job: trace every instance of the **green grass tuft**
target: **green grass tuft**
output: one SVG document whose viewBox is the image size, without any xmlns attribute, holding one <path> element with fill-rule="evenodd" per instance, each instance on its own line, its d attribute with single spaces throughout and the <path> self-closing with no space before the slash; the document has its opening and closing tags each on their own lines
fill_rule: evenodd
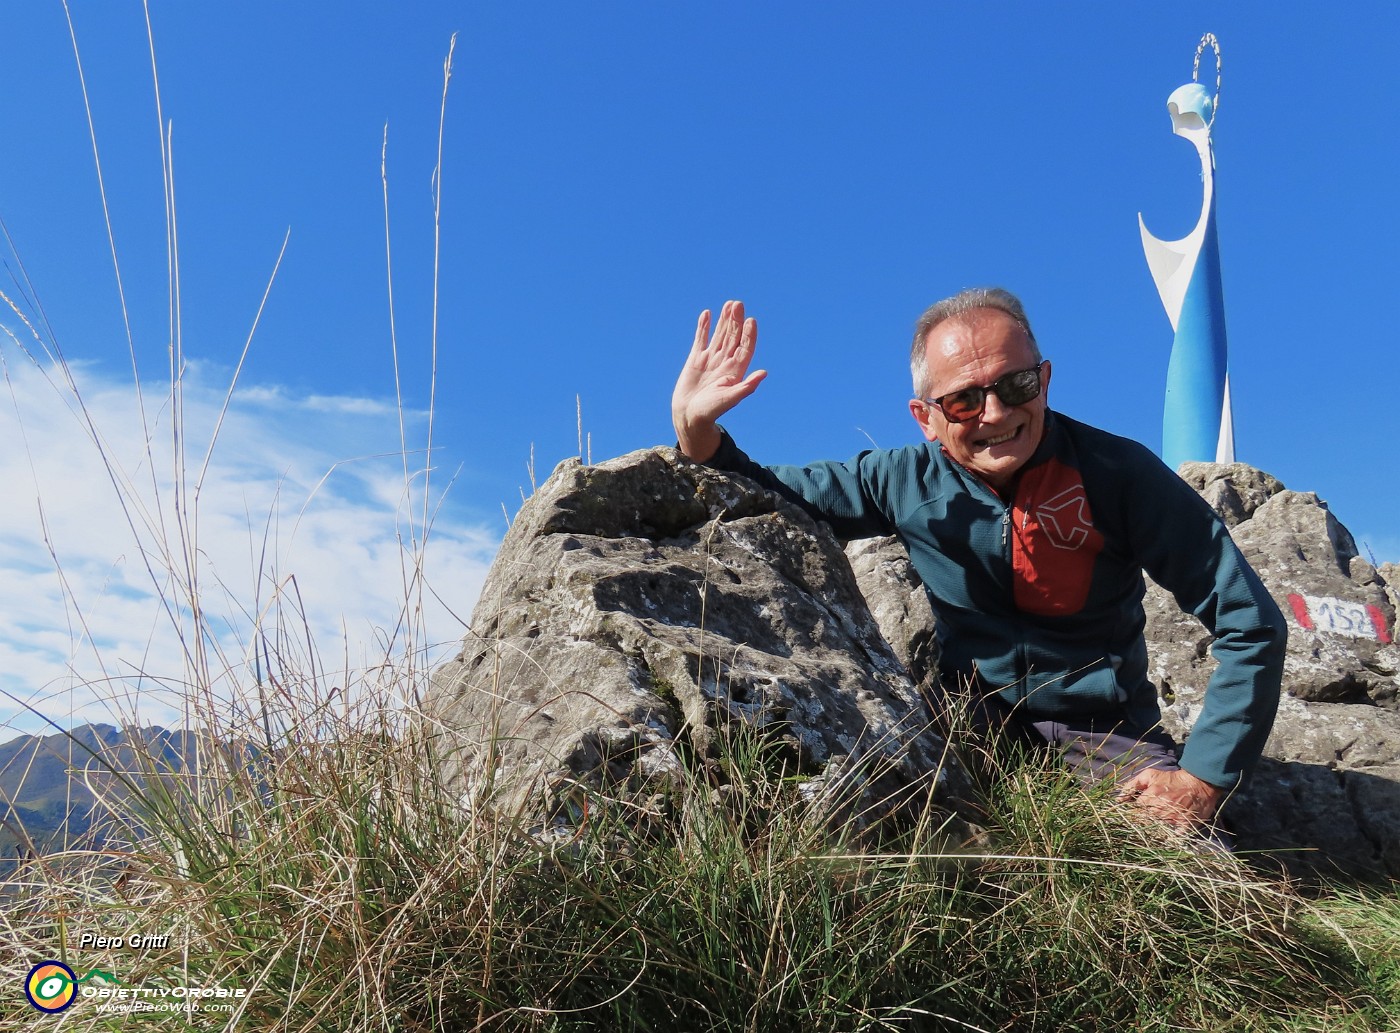
<svg viewBox="0 0 1400 1033">
<path fill-rule="evenodd" d="M 935 822 L 920 824 L 874 850 L 821 816 L 759 743 L 737 742 L 721 785 L 712 765 L 689 774 L 667 814 L 638 823 L 635 813 L 590 796 L 586 820 L 567 837 L 532 835 L 530 821 L 449 800 L 435 776 L 434 747 L 399 728 L 361 723 L 312 742 L 285 740 L 255 756 L 228 750 L 200 775 L 168 775 L 127 814 L 134 841 L 128 851 L 69 855 L 56 868 L 30 864 L 7 887 L 5 970 L 19 978 L 25 959 L 61 955 L 76 969 L 109 968 L 128 986 L 219 985 L 250 988 L 238 1014 L 195 1014 L 196 1027 L 295 1030 L 736 1030 L 1393 1029 L 1400 1018 L 1400 907 L 1395 898 L 1353 890 L 1311 900 L 1257 875 L 1235 857 L 1162 841 L 1163 830 L 1043 762 L 1028 761 L 1004 771 L 985 800 L 987 835 L 975 845 L 951 848 Z M 76 934 L 88 930 L 174 933 L 168 949 L 118 955 L 76 949 Z M 69 1028 L 105 1029 L 110 1021 L 82 1000 L 70 1013 Z M 187 1028 L 185 1017 L 145 1020 L 152 1028 Z"/>
</svg>

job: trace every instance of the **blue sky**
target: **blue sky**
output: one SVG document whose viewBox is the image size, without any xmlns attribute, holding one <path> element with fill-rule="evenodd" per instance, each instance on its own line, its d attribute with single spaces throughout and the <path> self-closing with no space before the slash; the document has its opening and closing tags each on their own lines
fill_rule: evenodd
<svg viewBox="0 0 1400 1033">
<path fill-rule="evenodd" d="M 1171 331 L 1142 256 L 1135 214 L 1160 238 L 1183 236 L 1195 222 L 1201 192 L 1194 149 L 1171 133 L 1164 100 L 1186 80 L 1202 32 L 1221 38 L 1225 81 L 1215 130 L 1219 215 L 1238 457 L 1324 499 L 1378 560 L 1400 560 L 1396 509 L 1393 298 L 1400 222 L 1393 199 L 1400 11 L 1375 2 L 1330 10 L 1264 4 L 624 3 L 619 4 L 151 2 L 163 115 L 173 140 L 182 322 L 194 424 L 210 430 L 287 231 L 291 237 L 243 370 L 206 499 L 208 552 L 247 569 L 250 531 L 287 506 L 284 567 L 325 586 L 327 626 L 380 627 L 395 588 L 374 583 L 403 522 L 391 461 L 359 458 L 397 450 L 380 158 L 386 131 L 395 314 L 410 435 L 421 444 L 435 403 L 433 498 L 443 487 L 435 640 L 456 638 L 492 550 L 530 481 L 578 450 L 578 404 L 594 460 L 670 440 L 668 397 L 700 309 L 741 297 L 758 320 L 767 383 L 726 422 L 755 458 L 789 463 L 913 441 L 906 357 L 911 324 L 926 305 L 964 286 L 1001 284 L 1022 295 L 1054 371 L 1052 406 L 1157 448 Z M 139 465 L 140 425 L 77 70 L 61 3 L 7 5 L 0 77 L 0 214 L 59 343 Z M 95 480 L 77 425 L 7 339 L 1 343 L 19 402 L 5 402 L 11 469 L 0 595 L 25 598 L 27 627 L 0 641 L 14 692 L 50 684 L 40 709 L 72 705 L 75 614 L 129 606 L 91 629 L 110 658 L 156 638 L 128 634 L 147 599 L 107 500 L 79 496 L 74 482 Z M 159 133 L 142 7 L 126 0 L 71 2 L 143 383 L 156 411 L 167 366 L 169 298 Z M 444 128 L 435 399 L 432 384 L 433 187 L 444 57 L 458 32 Z M 55 588 L 34 497 L 46 497 L 52 547 L 69 569 L 69 589 Z M 0 323 L 23 338 L 22 324 L 4 309 Z"/>
</svg>

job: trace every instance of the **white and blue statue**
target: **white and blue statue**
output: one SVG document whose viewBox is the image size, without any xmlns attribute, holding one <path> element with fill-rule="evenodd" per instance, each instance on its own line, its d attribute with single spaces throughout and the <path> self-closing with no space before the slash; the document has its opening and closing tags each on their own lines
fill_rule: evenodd
<svg viewBox="0 0 1400 1033">
<path fill-rule="evenodd" d="M 1196 68 L 1205 45 L 1214 46 L 1217 63 L 1217 86 L 1215 96 L 1195 80 L 1174 90 L 1167 101 L 1174 132 L 1196 147 L 1202 166 L 1203 197 L 1200 215 L 1193 231 L 1179 240 L 1163 241 L 1149 233 L 1139 212 L 1139 225 L 1147 262 L 1175 334 L 1169 363 L 1164 411 L 1162 458 L 1174 470 L 1187 461 L 1234 462 L 1234 447 L 1228 375 L 1228 355 L 1216 220 L 1214 165 L 1211 133 L 1219 98 L 1219 47 L 1213 35 L 1206 34 L 1197 50 Z"/>
</svg>

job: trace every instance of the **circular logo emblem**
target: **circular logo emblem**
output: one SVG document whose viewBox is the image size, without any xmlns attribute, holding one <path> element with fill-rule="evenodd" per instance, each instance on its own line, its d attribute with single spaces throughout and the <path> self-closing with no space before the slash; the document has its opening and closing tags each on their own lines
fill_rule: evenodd
<svg viewBox="0 0 1400 1033">
<path fill-rule="evenodd" d="M 61 1012 L 70 1006 L 75 999 L 77 978 L 72 969 L 60 962 L 51 960 L 38 963 L 29 973 L 25 988 L 28 1001 L 34 1008 L 47 1013 Z"/>
</svg>

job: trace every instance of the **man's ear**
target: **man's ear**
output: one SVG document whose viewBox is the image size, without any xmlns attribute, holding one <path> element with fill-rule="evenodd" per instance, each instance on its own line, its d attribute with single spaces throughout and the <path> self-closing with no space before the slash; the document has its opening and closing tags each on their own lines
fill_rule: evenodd
<svg viewBox="0 0 1400 1033">
<path fill-rule="evenodd" d="M 1048 396 L 1048 392 L 1050 384 L 1052 368 L 1050 360 L 1044 360 L 1043 378 L 1042 389 L 1042 393 Z"/>
<path fill-rule="evenodd" d="M 909 404 L 910 412 L 925 438 L 930 441 L 935 441 L 939 435 L 933 424 L 933 416 L 932 407 L 918 399 L 910 399 Z"/>
</svg>

